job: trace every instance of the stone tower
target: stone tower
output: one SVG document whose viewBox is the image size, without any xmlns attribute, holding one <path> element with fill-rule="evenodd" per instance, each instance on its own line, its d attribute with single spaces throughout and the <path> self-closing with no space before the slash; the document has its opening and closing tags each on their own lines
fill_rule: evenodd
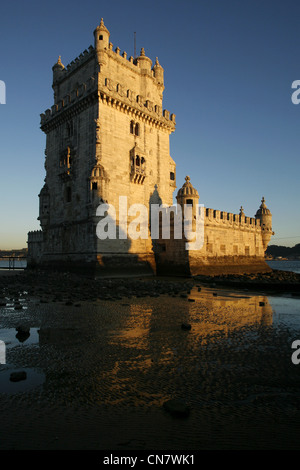
<svg viewBox="0 0 300 470">
<path fill-rule="evenodd" d="M 53 69 L 54 105 L 41 115 L 41 128 L 46 135 L 45 164 L 46 173 L 45 184 L 40 193 L 40 211 L 39 218 L 42 230 L 43 248 L 42 264 L 47 265 L 96 265 L 104 267 L 115 264 L 119 268 L 122 264 L 137 263 L 152 266 L 154 259 L 151 249 L 151 240 L 125 240 L 123 232 L 122 240 L 99 240 L 96 235 L 96 227 L 99 220 L 96 213 L 99 204 L 108 203 L 116 208 L 115 221 L 119 229 L 119 196 L 127 197 L 127 206 L 138 203 L 148 206 L 155 191 L 163 204 L 172 204 L 173 192 L 176 187 L 175 164 L 170 156 L 169 143 L 170 134 L 175 131 L 175 115 L 163 109 L 164 72 L 156 57 L 155 66 L 142 48 L 138 58 L 129 57 L 117 47 L 113 49 L 108 30 L 102 20 L 94 32 L 94 45 L 65 67 L 60 56 Z"/>
<path fill-rule="evenodd" d="M 242 207 L 237 215 L 199 205 L 199 195 L 187 176 L 177 195 L 177 207 L 171 207 L 176 186 L 176 167 L 170 155 L 169 137 L 175 130 L 175 115 L 163 109 L 164 71 L 156 57 L 154 66 L 142 47 L 139 57 L 128 56 L 110 42 L 110 34 L 102 19 L 94 31 L 94 44 L 65 67 L 60 56 L 52 68 L 54 104 L 41 115 L 41 129 L 46 134 L 45 163 L 45 183 L 39 194 L 39 218 L 41 230 L 28 233 L 28 266 L 36 265 L 63 269 L 98 270 L 106 275 L 116 274 L 164 273 L 170 275 L 181 275 L 257 272 L 271 269 L 265 264 L 264 255 L 272 234 L 272 216 L 263 199 L 255 218 L 246 216 Z M 157 206 L 163 211 L 152 219 L 152 208 Z M 146 209 L 146 217 L 138 215 Z M 137 228 L 133 237 L 131 227 Z"/>
</svg>

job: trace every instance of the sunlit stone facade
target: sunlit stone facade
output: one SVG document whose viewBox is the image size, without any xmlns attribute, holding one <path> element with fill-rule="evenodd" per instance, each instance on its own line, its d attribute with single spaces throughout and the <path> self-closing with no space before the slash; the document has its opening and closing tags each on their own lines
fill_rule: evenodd
<svg viewBox="0 0 300 470">
<path fill-rule="evenodd" d="M 190 251 L 186 249 L 186 240 L 173 238 L 152 240 L 150 218 L 147 237 L 132 239 L 126 236 L 126 229 L 135 216 L 129 214 L 124 226 L 119 207 L 120 197 L 126 197 L 127 209 L 134 204 L 142 204 L 150 210 L 151 204 L 172 205 L 174 192 L 176 188 L 176 166 L 170 155 L 169 141 L 171 133 L 175 131 L 175 115 L 163 109 L 164 71 L 156 57 L 154 64 L 142 48 L 139 57 L 129 57 L 117 47 L 113 48 L 107 28 L 102 20 L 94 32 L 94 44 L 68 65 L 64 66 L 60 57 L 53 67 L 53 82 L 54 104 L 41 115 L 41 129 L 46 134 L 45 165 L 46 174 L 45 183 L 39 195 L 40 208 L 39 215 L 41 231 L 28 233 L 28 265 L 60 268 L 98 270 L 108 274 L 119 273 L 160 272 L 186 274 L 209 271 L 230 270 L 237 266 L 260 270 L 266 267 L 263 259 L 265 250 L 272 234 L 271 215 L 263 203 L 255 218 L 246 218 L 242 212 L 238 215 L 205 209 L 204 226 L 204 243 L 201 249 Z M 117 239 L 99 240 L 96 230 L 99 219 L 97 208 L 102 204 L 111 204 L 115 209 L 114 219 L 117 230 Z M 193 204 L 193 211 L 199 201 L 199 197 L 188 177 L 177 195 L 178 205 Z"/>
</svg>

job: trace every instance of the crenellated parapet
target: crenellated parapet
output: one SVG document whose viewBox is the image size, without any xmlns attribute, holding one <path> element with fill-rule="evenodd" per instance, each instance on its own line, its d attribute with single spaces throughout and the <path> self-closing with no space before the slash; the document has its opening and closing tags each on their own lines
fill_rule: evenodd
<svg viewBox="0 0 300 470">
<path fill-rule="evenodd" d="M 59 116 L 63 119 L 65 114 L 65 119 L 69 119 L 69 115 L 78 111 L 79 104 L 84 110 L 84 104 L 89 105 L 91 100 L 101 99 L 103 103 L 110 105 L 130 114 L 134 115 L 166 128 L 171 132 L 175 131 L 176 123 L 176 115 L 166 110 L 162 110 L 161 106 L 155 103 L 139 94 L 135 94 L 133 90 L 127 89 L 125 85 L 104 77 L 99 89 L 96 79 L 92 76 L 86 82 L 79 85 L 50 108 L 40 115 L 41 121 L 41 127 L 43 131 L 47 132 L 50 124 L 55 118 Z M 58 125 L 62 120 L 58 120 Z"/>
<path fill-rule="evenodd" d="M 34 230 L 36 231 L 32 231 L 28 232 L 28 243 L 44 242 L 43 241 L 43 231 L 41 230 Z"/>
<path fill-rule="evenodd" d="M 223 211 L 211 209 L 212 208 L 205 208 L 205 219 L 207 225 L 212 224 L 210 225 L 222 224 L 225 228 L 226 226 L 230 227 L 239 225 L 238 226 L 246 228 L 253 228 L 260 227 L 260 220 L 254 217 L 248 217 L 244 215 L 231 213 Z"/>
<path fill-rule="evenodd" d="M 85 65 L 90 60 L 94 59 L 95 53 L 93 46 L 89 46 L 89 48 L 85 50 L 77 57 L 69 63 L 66 67 L 62 64 L 60 55 L 57 62 L 52 68 L 53 72 L 53 85 L 58 84 L 64 80 L 70 77 L 70 75 Z"/>
<path fill-rule="evenodd" d="M 98 96 L 97 91 L 97 84 L 95 79 L 92 75 L 86 82 L 79 85 L 66 95 L 50 108 L 40 115 L 41 120 L 40 122 L 42 131 L 46 132 L 52 127 L 54 118 L 62 117 L 55 124 L 59 124 L 63 121 L 68 119 L 77 113 L 80 108 L 83 109 L 91 103 L 91 101 L 96 101 Z"/>
</svg>

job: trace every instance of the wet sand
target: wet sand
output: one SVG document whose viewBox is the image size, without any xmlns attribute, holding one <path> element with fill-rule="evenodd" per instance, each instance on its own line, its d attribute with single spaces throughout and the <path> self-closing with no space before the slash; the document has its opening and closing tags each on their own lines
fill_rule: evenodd
<svg viewBox="0 0 300 470">
<path fill-rule="evenodd" d="M 300 434 L 300 367 L 291 363 L 292 341 L 300 338 L 300 308 L 300 300 L 290 293 L 282 294 L 286 303 L 282 310 L 274 310 L 277 297 L 271 297 L 268 293 L 223 287 L 196 279 L 146 279 L 106 280 L 84 279 L 70 274 L 21 273 L 0 276 L 0 338 L 6 342 L 6 365 L 0 366 L 0 392 L 1 414 L 0 449 L 58 449 L 127 450 L 298 449 Z M 189 409 L 188 417 L 174 416 L 164 408 L 164 403 L 174 398 L 183 402 Z M 10 374 L 17 371 L 26 371 L 26 380 L 10 382 Z M 29 328 L 29 334 L 16 337 L 18 325 Z M 285 320 L 289 311 L 295 312 L 293 324 Z"/>
</svg>

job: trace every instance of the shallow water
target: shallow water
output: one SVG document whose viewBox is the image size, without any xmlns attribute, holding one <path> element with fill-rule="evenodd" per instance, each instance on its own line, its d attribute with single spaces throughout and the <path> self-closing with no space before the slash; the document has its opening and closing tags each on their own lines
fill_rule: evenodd
<svg viewBox="0 0 300 470">
<path fill-rule="evenodd" d="M 285 295 L 279 296 L 258 295 L 249 291 L 233 291 L 226 289 L 199 288 L 196 284 L 187 297 L 166 295 L 109 301 L 82 302 L 77 306 L 56 302 L 41 303 L 23 295 L 23 310 L 14 310 L 10 304 L 0 308 L 0 339 L 7 343 L 6 356 L 7 368 L 0 373 L 0 401 L 3 412 L 1 418 L 0 449 L 164 449 L 242 449 L 297 448 L 300 436 L 300 367 L 291 362 L 291 343 L 300 337 L 300 298 Z M 176 419 L 165 411 L 162 404 L 171 398 L 181 399 L 192 409 L 188 419 Z M 30 326 L 30 336 L 21 342 L 16 337 L 16 326 L 21 323 Z M 10 373 L 15 370 L 28 371 L 26 381 L 13 383 L 9 381 Z M 183 322 L 192 325 L 190 330 L 181 329 Z"/>
<path fill-rule="evenodd" d="M 267 263 L 272 269 L 287 271 L 295 272 L 296 273 L 300 273 L 300 260 L 268 260 Z"/>
</svg>

